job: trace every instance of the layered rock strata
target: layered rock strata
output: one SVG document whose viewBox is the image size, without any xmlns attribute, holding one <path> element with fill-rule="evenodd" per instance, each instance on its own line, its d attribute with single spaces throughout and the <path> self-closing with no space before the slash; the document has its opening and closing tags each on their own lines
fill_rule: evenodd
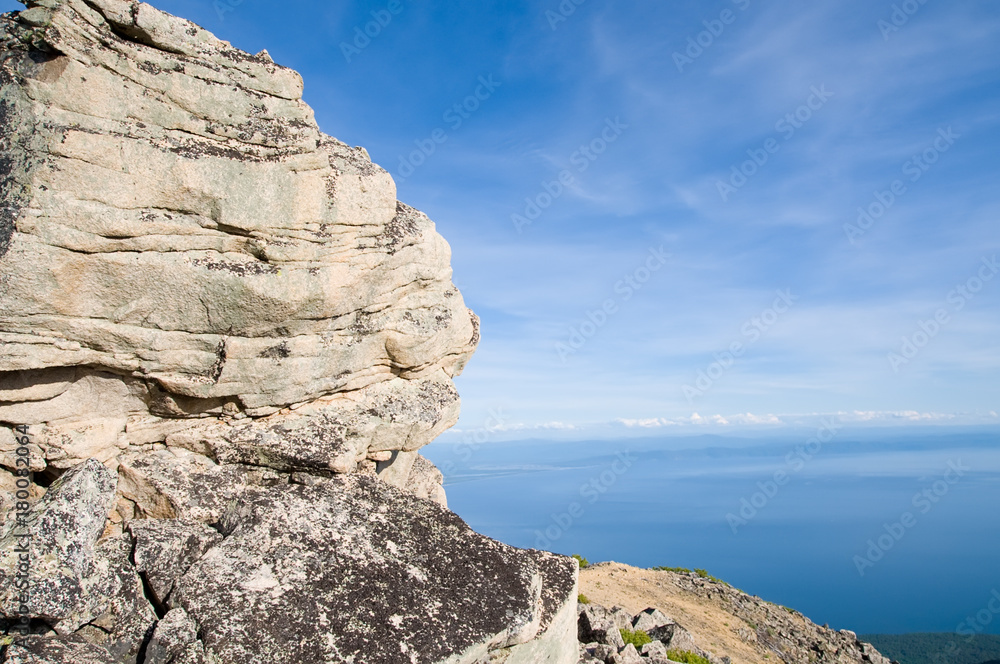
<svg viewBox="0 0 1000 664">
<path fill-rule="evenodd" d="M 575 662 L 576 563 L 547 554 L 515 550 L 476 534 L 446 509 L 441 475 L 418 451 L 458 420 L 459 400 L 453 381 L 479 343 L 478 322 L 451 281 L 450 249 L 427 216 L 397 201 L 393 179 L 366 154 L 320 132 L 302 96 L 302 79 L 267 56 L 244 53 L 193 24 L 142 3 L 119 0 L 32 0 L 25 11 L 0 15 L 0 496 L 4 526 L 0 549 L 0 611 L 16 641 L 3 652 L 10 662 L 412 662 Z M 27 596 L 13 590 L 22 571 L 32 590 Z M 15 633 L 23 623 L 34 636 Z"/>
</svg>

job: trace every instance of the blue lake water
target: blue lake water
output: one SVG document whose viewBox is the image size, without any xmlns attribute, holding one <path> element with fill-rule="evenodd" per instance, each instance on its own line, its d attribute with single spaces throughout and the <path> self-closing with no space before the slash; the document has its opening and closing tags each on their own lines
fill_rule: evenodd
<svg viewBox="0 0 1000 664">
<path fill-rule="evenodd" d="M 662 565 L 704 569 L 745 591 L 799 610 L 817 622 L 862 633 L 952 632 L 971 617 L 975 630 L 1000 635 L 1000 617 L 987 608 L 1000 586 L 1000 433 L 980 431 L 974 433 L 873 435 L 843 433 L 817 450 L 804 447 L 808 435 L 753 439 L 703 437 L 577 442 L 531 441 L 487 444 L 477 447 L 436 442 L 423 452 L 445 472 L 450 507 L 476 529 L 510 545 L 581 554 L 593 561 L 613 560 L 641 567 Z"/>
</svg>

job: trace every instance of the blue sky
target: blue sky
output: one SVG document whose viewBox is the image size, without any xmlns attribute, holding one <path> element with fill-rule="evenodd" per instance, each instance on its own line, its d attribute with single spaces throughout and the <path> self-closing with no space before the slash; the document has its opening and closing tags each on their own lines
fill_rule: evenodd
<svg viewBox="0 0 1000 664">
<path fill-rule="evenodd" d="M 455 280 L 483 322 L 483 344 L 458 384 L 465 407 L 458 433 L 498 428 L 490 413 L 502 412 L 503 428 L 531 435 L 547 430 L 585 431 L 597 425 L 660 431 L 776 425 L 823 412 L 864 423 L 999 423 L 1000 274 L 992 261 L 1000 252 L 1000 4 L 962 0 L 895 3 L 850 0 L 830 4 L 755 0 L 621 4 L 599 0 L 549 1 L 452 3 L 389 1 L 343 3 L 255 0 L 159 0 L 153 5 L 192 20 L 246 51 L 268 50 L 276 61 L 301 72 L 321 129 L 368 152 L 398 179 L 400 199 L 427 212 L 453 248 Z M 353 40 L 381 12 L 383 24 L 369 43 Z M 859 207 L 872 215 L 858 226 Z"/>
</svg>

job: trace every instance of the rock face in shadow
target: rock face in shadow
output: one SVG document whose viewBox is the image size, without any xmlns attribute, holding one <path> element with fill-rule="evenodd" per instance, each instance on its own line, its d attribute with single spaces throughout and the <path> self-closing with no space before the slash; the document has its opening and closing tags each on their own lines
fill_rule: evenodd
<svg viewBox="0 0 1000 664">
<path fill-rule="evenodd" d="M 479 324 L 451 280 L 450 249 L 426 215 L 396 200 L 395 183 L 366 153 L 322 133 L 302 100 L 302 78 L 262 54 L 245 54 L 193 24 L 142 3 L 122 0 L 30 0 L 25 11 L 0 15 L 0 454 L 0 629 L 17 637 L 3 655 L 10 662 L 220 663 L 225 662 L 575 662 L 576 563 L 550 554 L 515 550 L 476 534 L 447 509 L 441 473 L 418 452 L 459 419 L 459 399 L 453 383 L 479 342 Z M 31 589 L 26 595 L 13 583 L 22 576 Z"/>
</svg>

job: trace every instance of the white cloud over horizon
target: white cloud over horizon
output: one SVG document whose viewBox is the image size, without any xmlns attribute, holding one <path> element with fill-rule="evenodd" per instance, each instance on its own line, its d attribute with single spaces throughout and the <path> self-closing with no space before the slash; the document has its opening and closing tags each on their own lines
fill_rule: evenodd
<svg viewBox="0 0 1000 664">
<path fill-rule="evenodd" d="M 508 421 L 501 415 L 502 422 L 491 421 L 478 428 L 470 429 L 458 426 L 441 435 L 440 441 L 446 443 L 464 443 L 476 445 L 497 442 L 536 439 L 584 440 L 590 438 L 604 438 L 628 435 L 688 435 L 706 433 L 737 435 L 756 432 L 791 432 L 823 426 L 829 422 L 848 429 L 871 428 L 922 430 L 939 426 L 954 428 L 986 428 L 1000 432 L 1000 415 L 995 411 L 983 413 L 948 413 L 909 411 L 853 411 L 847 412 L 788 414 L 765 414 L 741 413 L 724 415 L 716 413 L 703 415 L 696 412 L 687 417 L 668 418 L 618 419 L 612 421 L 575 423 L 553 421 L 536 424 Z"/>
</svg>

